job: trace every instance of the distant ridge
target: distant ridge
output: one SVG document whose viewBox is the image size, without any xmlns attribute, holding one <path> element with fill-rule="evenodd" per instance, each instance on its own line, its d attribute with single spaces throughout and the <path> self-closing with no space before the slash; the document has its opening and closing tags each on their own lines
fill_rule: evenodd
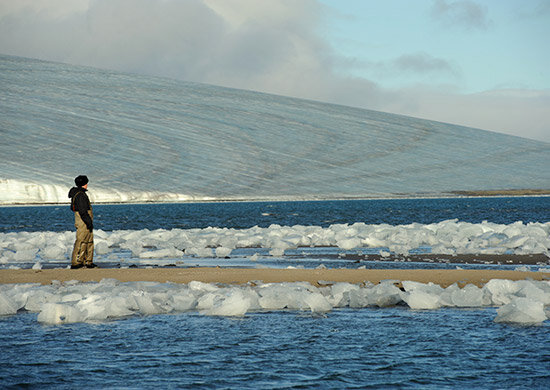
<svg viewBox="0 0 550 390">
<path fill-rule="evenodd" d="M 68 190 L 75 176 L 86 173 L 90 178 L 90 192 L 94 201 L 117 202 L 230 200 L 281 200 L 453 195 L 475 191 L 544 190 L 550 187 L 550 144 L 476 129 L 367 110 L 253 92 L 0 55 L 0 204 L 66 202 Z"/>
</svg>

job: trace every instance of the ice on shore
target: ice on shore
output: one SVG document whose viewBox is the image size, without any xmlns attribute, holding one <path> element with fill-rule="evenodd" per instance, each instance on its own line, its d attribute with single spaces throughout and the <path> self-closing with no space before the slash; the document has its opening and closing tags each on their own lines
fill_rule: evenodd
<svg viewBox="0 0 550 390">
<path fill-rule="evenodd" d="M 464 307 L 477 308 L 498 307 L 495 322 L 506 322 L 524 324 L 536 324 L 545 321 L 548 316 L 546 311 L 550 303 L 550 281 L 528 281 L 492 280 L 481 288 L 471 285 L 460 288 L 455 284 L 445 288 L 432 283 L 426 284 L 408 281 L 402 282 L 403 289 L 398 288 L 393 281 L 386 281 L 377 285 L 367 284 L 334 283 L 316 287 L 306 282 L 241 285 L 230 286 L 204 283 L 196 281 L 186 284 L 143 282 L 132 282 L 122 283 L 113 279 L 105 279 L 98 283 L 55 282 L 50 285 L 26 284 L 0 285 L 0 315 L 13 315 L 19 312 L 26 311 L 38 313 L 37 321 L 47 324 L 102 321 L 136 315 L 147 315 L 177 313 L 192 311 L 211 316 L 241 316 L 251 312 L 290 310 L 323 313 L 340 308 L 388 307 L 398 305 L 407 305 L 414 310 L 430 310 L 448 307 Z"/>
<path fill-rule="evenodd" d="M 67 198 L 68 188 L 66 184 L 57 184 L 37 183 L 27 180 L 23 180 L 5 179 L 0 177 L 0 205 L 5 204 L 30 204 L 67 203 Z M 190 196 L 185 194 L 168 192 L 152 191 L 142 191 L 136 190 L 123 192 L 115 188 L 108 188 L 96 185 L 93 190 L 88 194 L 93 203 L 130 203 L 149 202 L 153 201 L 160 202 L 170 202 L 205 201 L 212 200 L 212 197 L 202 196 Z M 69 179 L 69 185 L 73 183 Z"/>
<path fill-rule="evenodd" d="M 542 302 L 527 298 L 515 297 L 511 302 L 501 307 L 497 311 L 497 317 L 495 318 L 495 322 L 506 322 L 522 324 L 537 324 L 546 320 L 547 316 L 545 312 L 544 305 Z"/>
<path fill-rule="evenodd" d="M 175 259 L 187 257 L 224 258 L 230 256 L 236 248 L 262 248 L 266 254 L 277 257 L 283 256 L 286 251 L 306 247 L 330 247 L 344 250 L 367 249 L 386 256 L 391 253 L 406 255 L 419 250 L 423 253 L 446 254 L 508 254 L 512 255 L 545 254 L 550 257 L 550 223 L 528 223 L 516 222 L 508 225 L 485 222 L 477 224 L 449 220 L 425 225 L 420 224 L 400 225 L 337 224 L 328 227 L 310 226 L 286 226 L 272 225 L 266 228 L 254 227 L 247 229 L 208 228 L 202 229 L 143 230 L 95 231 L 95 256 L 115 256 L 123 252 L 130 252 L 134 259 Z M 74 240 L 74 232 L 12 232 L 0 234 L 0 267 L 9 265 L 14 266 L 23 263 L 44 264 L 52 261 L 67 259 L 71 252 Z"/>
</svg>

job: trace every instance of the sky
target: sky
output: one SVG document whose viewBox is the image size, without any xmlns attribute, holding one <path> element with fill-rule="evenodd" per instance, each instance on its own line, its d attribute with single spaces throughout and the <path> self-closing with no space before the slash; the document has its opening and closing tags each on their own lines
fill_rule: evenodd
<svg viewBox="0 0 550 390">
<path fill-rule="evenodd" d="M 184 80 L 316 100 L 446 122 L 550 142 L 550 51 L 547 46 L 550 35 L 550 0 L 190 0 L 0 0 L 0 53 L 129 72 L 168 77 Z"/>
</svg>

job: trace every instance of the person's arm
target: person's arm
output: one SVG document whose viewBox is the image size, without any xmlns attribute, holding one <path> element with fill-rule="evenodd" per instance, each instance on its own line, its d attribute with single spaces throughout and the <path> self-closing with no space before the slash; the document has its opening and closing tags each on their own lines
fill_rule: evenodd
<svg viewBox="0 0 550 390">
<path fill-rule="evenodd" d="M 78 212 L 82 220 L 86 225 L 88 229 L 88 230 L 92 231 L 93 229 L 93 223 L 91 218 L 89 214 L 88 213 L 88 205 L 85 196 L 78 196 L 80 194 L 76 194 L 74 200 L 75 208 Z"/>
</svg>

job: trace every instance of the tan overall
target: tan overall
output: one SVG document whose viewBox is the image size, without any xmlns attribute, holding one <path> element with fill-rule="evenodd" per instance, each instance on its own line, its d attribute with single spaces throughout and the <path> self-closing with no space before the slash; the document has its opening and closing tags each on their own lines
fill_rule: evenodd
<svg viewBox="0 0 550 390">
<path fill-rule="evenodd" d="M 76 238 L 72 255 L 72 259 L 71 263 L 73 266 L 82 264 L 87 265 L 91 265 L 93 262 L 93 253 L 94 249 L 93 236 L 93 232 L 89 230 L 86 225 L 82 220 L 78 211 L 74 212 L 75 216 Z M 93 213 L 91 209 L 88 212 L 93 222 Z"/>
</svg>

